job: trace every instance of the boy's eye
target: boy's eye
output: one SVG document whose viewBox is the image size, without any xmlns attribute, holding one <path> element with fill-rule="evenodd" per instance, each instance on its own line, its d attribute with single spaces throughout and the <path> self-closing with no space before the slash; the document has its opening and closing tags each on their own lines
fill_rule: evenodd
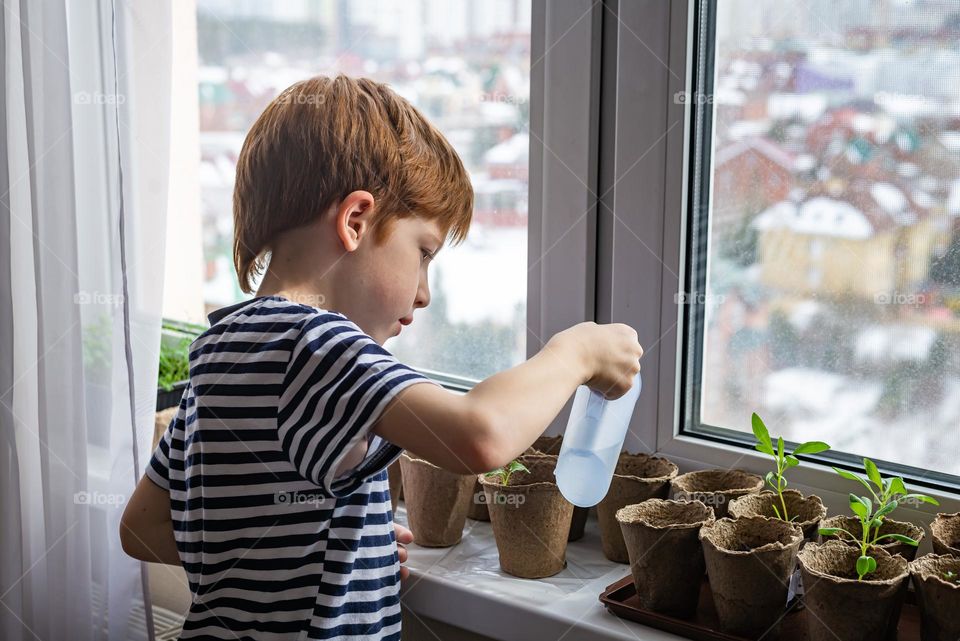
<svg viewBox="0 0 960 641">
<path fill-rule="evenodd" d="M 425 260 L 429 260 L 433 258 L 433 254 L 427 250 L 425 249 L 421 249 L 422 261 L 422 262 Z"/>
</svg>

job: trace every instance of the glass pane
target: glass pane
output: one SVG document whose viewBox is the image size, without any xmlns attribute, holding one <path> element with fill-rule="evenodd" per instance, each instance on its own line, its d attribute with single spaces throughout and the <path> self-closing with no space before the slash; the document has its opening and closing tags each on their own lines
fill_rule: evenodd
<svg viewBox="0 0 960 641">
<path fill-rule="evenodd" d="M 775 431 L 793 440 L 825 440 L 840 450 L 939 472 L 960 474 L 960 280 L 960 12 L 954 2 L 859 1 L 761 4 L 744 0 L 717 2 L 713 92 L 706 101 L 713 114 L 709 244 L 705 302 L 706 312 L 699 420 L 704 424 L 750 432 L 750 412 L 757 411 Z"/>
<path fill-rule="evenodd" d="M 270 100 L 290 84 L 318 74 L 364 76 L 385 82 L 419 108 L 456 148 L 471 175 L 476 195 L 474 220 L 468 240 L 461 247 L 443 249 L 430 269 L 432 302 L 428 308 L 416 311 L 414 323 L 386 345 L 413 366 L 478 379 L 518 362 L 525 357 L 528 127 L 531 1 L 503 0 L 480 3 L 465 0 L 375 1 L 309 0 L 253 3 L 228 0 L 198 0 L 201 208 L 206 281 L 204 296 L 208 309 L 243 300 L 232 264 L 232 193 L 236 159 L 248 128 Z"/>
</svg>

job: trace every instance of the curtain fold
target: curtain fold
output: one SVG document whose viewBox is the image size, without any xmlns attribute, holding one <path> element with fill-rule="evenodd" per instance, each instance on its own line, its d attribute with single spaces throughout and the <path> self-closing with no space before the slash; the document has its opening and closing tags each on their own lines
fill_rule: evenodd
<svg viewBox="0 0 960 641">
<path fill-rule="evenodd" d="M 0 105 L 0 433 L 0 639 L 152 639 L 145 565 L 123 555 L 117 532 L 120 516 L 147 459 L 153 427 L 161 317 L 165 219 L 169 163 L 170 9 L 166 2 L 23 0 L 5 3 L 1 23 L 3 96 Z"/>
</svg>

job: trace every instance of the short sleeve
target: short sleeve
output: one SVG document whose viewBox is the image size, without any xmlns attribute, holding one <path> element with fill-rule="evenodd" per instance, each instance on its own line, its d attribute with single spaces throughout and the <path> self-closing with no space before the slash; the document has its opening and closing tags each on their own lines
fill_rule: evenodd
<svg viewBox="0 0 960 641">
<path fill-rule="evenodd" d="M 418 383 L 437 383 L 402 363 L 346 317 L 331 313 L 321 313 L 306 319 L 291 350 L 278 405 L 278 434 L 282 449 L 302 476 L 319 487 L 327 496 L 342 497 L 351 494 L 372 476 L 398 457 L 401 448 L 382 440 L 378 441 L 359 465 L 335 478 L 340 462 L 359 443 L 372 437 L 371 430 L 392 399 L 403 389 Z"/>
<path fill-rule="evenodd" d="M 177 412 L 172 418 L 157 445 L 144 471 L 145 475 L 158 486 L 166 490 L 170 490 L 171 446 L 178 444 L 182 445 L 183 431 L 188 399 L 191 392 L 191 386 L 189 383 L 184 390 Z M 182 462 L 173 461 L 176 469 L 181 469 Z M 176 437 L 182 440 L 175 442 Z"/>
<path fill-rule="evenodd" d="M 170 447 L 176 423 L 180 415 L 179 411 L 171 420 L 159 441 L 145 469 L 145 474 L 150 480 L 163 489 L 169 490 L 170 486 L 169 480 L 170 454 Z"/>
</svg>

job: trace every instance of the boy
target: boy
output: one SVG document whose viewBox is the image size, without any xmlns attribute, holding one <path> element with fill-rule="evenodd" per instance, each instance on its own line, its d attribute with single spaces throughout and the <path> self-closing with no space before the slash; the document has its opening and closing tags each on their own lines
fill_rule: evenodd
<svg viewBox="0 0 960 641">
<path fill-rule="evenodd" d="M 211 327 L 191 345 L 189 387 L 123 514 L 120 531 L 124 551 L 141 560 L 184 565 L 193 596 L 181 639 L 400 639 L 399 582 L 411 532 L 393 524 L 386 469 L 406 449 L 454 473 L 477 474 L 506 464 L 538 438 L 578 386 L 585 383 L 615 398 L 628 391 L 642 355 L 635 331 L 626 326 L 581 323 L 552 337 L 541 351 L 526 362 L 484 380 L 466 394 L 454 394 L 398 361 L 381 345 L 413 320 L 413 311 L 430 303 L 426 268 L 448 237 L 461 242 L 469 229 L 473 197 L 468 175 L 448 142 L 417 110 L 381 83 L 341 76 L 314 78 L 292 86 L 271 103 L 250 130 L 239 158 L 234 198 L 235 262 L 243 290 L 251 294 L 255 273 L 265 270 L 255 298 L 211 313 Z"/>
</svg>

